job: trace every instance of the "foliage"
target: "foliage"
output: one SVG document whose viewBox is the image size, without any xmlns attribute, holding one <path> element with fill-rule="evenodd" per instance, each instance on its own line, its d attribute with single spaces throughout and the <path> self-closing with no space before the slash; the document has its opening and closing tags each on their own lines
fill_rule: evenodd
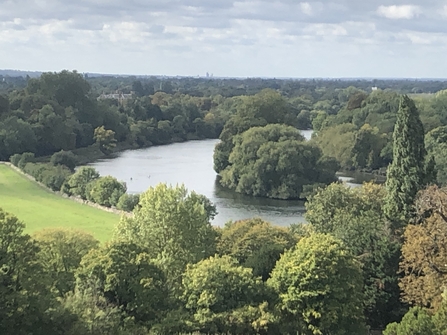
<svg viewBox="0 0 447 335">
<path fill-rule="evenodd" d="M 60 152 L 57 152 L 52 155 L 50 161 L 53 165 L 62 165 L 66 167 L 72 171 L 74 171 L 77 164 L 77 157 L 70 151 L 65 151 L 61 150 Z"/>
<path fill-rule="evenodd" d="M 26 152 L 22 154 L 19 161 L 18 162 L 17 166 L 22 170 L 24 170 L 27 163 L 33 162 L 35 157 L 36 156 L 32 153 L 30 152 Z"/>
<path fill-rule="evenodd" d="M 113 149 L 116 145 L 115 132 L 112 130 L 106 130 L 103 125 L 102 127 L 97 127 L 94 131 L 94 138 L 99 146 L 100 150 L 106 155 L 111 153 Z"/>
<path fill-rule="evenodd" d="M 398 324 L 395 323 L 388 325 L 384 333 L 386 335 L 437 335 L 431 316 L 427 312 L 427 311 L 419 307 L 413 307 L 407 312 L 400 323 Z"/>
<path fill-rule="evenodd" d="M 270 277 L 270 274 L 280 256 L 285 250 L 290 248 L 296 244 L 296 239 L 287 229 L 273 226 L 271 224 L 260 219 L 249 219 L 240 221 L 227 223 L 222 230 L 217 246 L 217 250 L 220 255 L 227 255 L 236 259 L 244 267 L 252 268 L 254 276 L 261 276 L 264 281 Z"/>
<path fill-rule="evenodd" d="M 144 324 L 151 324 L 160 318 L 166 304 L 167 290 L 165 277 L 160 268 L 154 264 L 144 249 L 133 243 L 115 242 L 93 250 L 83 258 L 80 266 L 76 274 L 77 280 L 77 289 L 88 292 L 92 286 L 96 288 L 97 292 L 106 299 L 106 301 L 114 306 L 119 307 L 138 322 Z"/>
<path fill-rule="evenodd" d="M 33 235 L 33 239 L 37 241 L 39 248 L 38 256 L 39 262 L 45 270 L 50 276 L 52 282 L 52 286 L 59 296 L 63 297 L 67 293 L 74 290 L 75 286 L 75 282 L 74 271 L 78 268 L 83 256 L 87 254 L 90 250 L 98 247 L 99 243 L 93 236 L 82 231 L 58 228 L 40 230 Z"/>
<path fill-rule="evenodd" d="M 55 166 L 51 164 L 37 163 L 27 163 L 22 171 L 34 177 L 37 181 L 42 183 L 49 188 L 54 191 L 60 191 L 67 178 L 71 175 L 71 171 L 67 167 L 59 165 Z"/>
<path fill-rule="evenodd" d="M 87 199 L 92 201 L 100 205 L 108 207 L 116 206 L 118 202 L 120 197 L 126 192 L 126 185 L 115 178 L 111 176 L 106 176 L 95 179 L 91 182 L 90 187 L 86 193 Z"/>
<path fill-rule="evenodd" d="M 76 320 L 66 331 L 63 335 L 76 335 L 80 334 L 87 335 L 125 335 L 129 334 L 136 335 L 147 335 L 148 331 L 144 326 L 137 325 L 133 319 L 125 314 L 122 309 L 108 302 L 104 296 L 97 292 L 94 286 L 88 289 L 78 290 L 73 293 L 69 293 L 63 300 L 63 307 L 69 312 L 76 316 Z"/>
<path fill-rule="evenodd" d="M 155 188 L 151 187 L 144 193 L 140 195 L 139 205 L 135 208 L 133 217 L 122 217 L 115 233 L 115 239 L 127 241 L 141 245 L 164 271 L 171 285 L 179 284 L 180 277 L 188 263 L 193 264 L 215 253 L 215 247 L 216 233 L 210 223 L 216 213 L 215 208 L 207 198 L 194 192 L 189 193 L 184 186 L 171 187 L 164 184 L 159 184 Z"/>
<path fill-rule="evenodd" d="M 403 299 L 408 302 L 424 307 L 435 308 L 439 307 L 441 294 L 447 282 L 447 209 L 447 190 L 444 188 L 439 188 L 435 186 L 431 186 L 419 194 L 416 203 L 416 211 L 417 219 L 416 224 L 412 224 L 407 226 L 404 233 L 404 243 L 402 249 L 402 259 L 400 268 L 404 275 L 400 282 L 400 286 L 403 292 Z"/>
<path fill-rule="evenodd" d="M 316 183 L 329 183 L 335 180 L 335 173 L 338 166 L 323 158 L 319 149 L 305 142 L 299 131 L 289 126 L 272 124 L 264 127 L 255 127 L 234 138 L 235 145 L 229 159 L 231 165 L 221 173 L 222 177 L 221 181 L 222 185 L 241 193 L 250 195 L 284 199 L 299 198 L 304 186 Z"/>
<path fill-rule="evenodd" d="M 221 142 L 216 147 L 214 155 L 214 167 L 217 173 L 221 173 L 230 163 L 229 161 L 230 155 L 234 146 L 234 136 L 238 135 L 255 126 L 263 126 L 274 123 L 285 123 L 287 112 L 290 108 L 284 98 L 279 93 L 266 89 L 253 96 L 242 97 L 239 104 L 237 105 L 236 114 L 226 123 L 220 137 Z"/>
<path fill-rule="evenodd" d="M 140 196 L 138 195 L 140 194 L 130 194 L 124 193 L 119 199 L 119 200 L 116 206 L 118 209 L 129 212 L 133 211 L 136 206 L 138 205 Z"/>
<path fill-rule="evenodd" d="M 262 282 L 258 279 L 253 278 L 251 270 L 240 266 L 237 261 L 228 256 L 219 257 L 215 256 L 188 267 L 183 278 L 183 293 L 182 298 L 186 308 L 191 314 L 192 318 L 190 326 L 193 330 L 207 333 L 257 334 L 261 331 L 266 331 L 273 316 L 266 310 L 267 304 L 262 304 L 264 291 Z"/>
<path fill-rule="evenodd" d="M 322 234 L 314 234 L 300 240 L 294 249 L 285 252 L 274 268 L 271 277 L 267 283 L 279 296 L 278 308 L 281 313 L 280 325 L 283 333 L 288 333 L 302 332 L 306 334 L 346 334 L 361 333 L 364 328 L 363 315 L 362 273 L 359 265 L 340 241 L 328 235 Z"/>
<path fill-rule="evenodd" d="M 316 232 L 330 234 L 341 240 L 350 251 L 362 264 L 363 274 L 364 308 L 368 324 L 375 328 L 381 328 L 390 322 L 398 320 L 401 315 L 403 309 L 399 301 L 400 292 L 399 292 L 397 272 L 401 246 L 395 239 L 389 228 L 388 222 L 384 216 L 382 209 L 386 192 L 384 187 L 370 183 L 365 183 L 361 188 L 351 188 L 342 184 L 332 184 L 311 197 L 306 204 L 306 221 L 310 223 Z"/>
<path fill-rule="evenodd" d="M 435 163 L 435 168 L 437 175 L 436 181 L 442 185 L 447 185 L 447 126 L 443 126 L 434 129 L 428 132 L 425 137 L 425 143 L 428 154 L 429 157 L 434 157 Z"/>
<path fill-rule="evenodd" d="M 46 281 L 47 277 L 39 263 L 37 255 L 39 249 L 30 236 L 23 233 L 25 225 L 14 216 L 0 209 L 0 315 L 0 334 L 44 334 L 48 329 L 45 324 L 46 320 L 45 313 L 51 306 L 51 296 Z"/>
<path fill-rule="evenodd" d="M 413 211 L 413 203 L 417 193 L 422 186 L 425 178 L 425 160 L 424 129 L 417 109 L 413 101 L 406 96 L 401 98 L 397 119 L 393 135 L 393 163 L 388 167 L 386 184 L 387 192 L 387 196 L 385 202 L 384 210 L 387 216 L 393 223 L 395 229 L 407 223 Z"/>
<path fill-rule="evenodd" d="M 63 192 L 69 195 L 73 195 L 81 197 L 83 200 L 87 199 L 87 185 L 95 180 L 99 178 L 99 174 L 94 168 L 90 167 L 80 167 L 75 173 L 68 178 L 62 189 Z"/>
</svg>

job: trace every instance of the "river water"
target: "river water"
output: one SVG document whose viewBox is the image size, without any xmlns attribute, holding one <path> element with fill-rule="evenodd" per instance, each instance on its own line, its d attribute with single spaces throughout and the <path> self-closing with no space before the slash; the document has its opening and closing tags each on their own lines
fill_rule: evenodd
<svg viewBox="0 0 447 335">
<path fill-rule="evenodd" d="M 100 160 L 91 164 L 102 176 L 110 175 L 127 184 L 128 193 L 140 193 L 159 183 L 166 183 L 174 185 L 183 183 L 189 189 L 206 196 L 216 205 L 218 214 L 212 223 L 222 227 L 226 222 L 255 217 L 259 217 L 274 224 L 282 226 L 288 226 L 293 223 L 304 222 L 304 203 L 300 201 L 277 200 L 264 198 L 256 198 L 242 195 L 223 188 L 217 181 L 217 176 L 213 168 L 213 150 L 219 140 L 201 140 L 153 147 L 142 149 L 125 151 L 110 159 Z M 301 131 L 306 138 L 310 138 L 312 131 Z"/>
</svg>

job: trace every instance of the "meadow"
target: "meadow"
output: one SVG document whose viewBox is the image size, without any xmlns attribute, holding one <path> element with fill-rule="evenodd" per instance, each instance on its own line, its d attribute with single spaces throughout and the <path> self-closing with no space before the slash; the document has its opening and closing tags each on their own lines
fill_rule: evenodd
<svg viewBox="0 0 447 335">
<path fill-rule="evenodd" d="M 36 231 L 46 228 L 52 228 L 59 227 L 79 229 L 90 233 L 96 238 L 102 242 L 109 240 L 112 235 L 114 227 L 119 222 L 120 216 L 115 214 L 100 210 L 59 196 L 45 189 L 6 165 L 0 164 L 0 208 L 17 216 L 20 220 L 26 224 L 26 232 L 31 234 Z"/>
</svg>

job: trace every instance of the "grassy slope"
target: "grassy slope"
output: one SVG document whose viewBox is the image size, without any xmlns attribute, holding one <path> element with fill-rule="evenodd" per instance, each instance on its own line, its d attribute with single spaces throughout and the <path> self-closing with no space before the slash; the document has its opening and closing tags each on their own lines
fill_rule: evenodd
<svg viewBox="0 0 447 335">
<path fill-rule="evenodd" d="M 38 185 L 7 166 L 0 164 L 0 208 L 15 215 L 26 224 L 26 231 L 29 233 L 45 228 L 52 227 L 61 227 L 74 228 L 84 230 L 92 234 L 100 241 L 105 241 L 111 238 L 114 226 L 119 220 L 119 216 L 115 214 L 107 212 L 63 198 L 44 189 Z"/>
</svg>

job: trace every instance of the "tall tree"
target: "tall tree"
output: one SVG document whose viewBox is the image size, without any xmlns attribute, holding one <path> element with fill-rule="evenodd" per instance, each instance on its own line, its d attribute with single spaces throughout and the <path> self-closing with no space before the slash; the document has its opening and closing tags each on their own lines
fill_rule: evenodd
<svg viewBox="0 0 447 335">
<path fill-rule="evenodd" d="M 322 334 L 340 335 L 345 334 L 362 334 L 364 329 L 362 305 L 364 301 L 362 291 L 362 274 L 360 265 L 342 243 L 330 235 L 322 234 L 312 234 L 311 236 L 301 239 L 297 244 L 295 248 L 285 252 L 277 263 L 267 284 L 278 294 L 279 299 L 277 307 L 281 311 L 280 322 L 282 329 L 281 333 L 297 333 L 317 335 Z"/>
<path fill-rule="evenodd" d="M 402 227 L 411 216 L 413 209 L 413 203 L 417 193 L 424 184 L 425 176 L 425 158 L 426 152 L 424 142 L 424 129 L 417 109 L 413 101 L 407 96 L 403 96 L 401 99 L 393 135 L 393 161 L 389 167 L 387 173 L 387 180 L 386 184 L 387 192 L 384 209 L 386 216 L 392 223 L 395 229 Z"/>
<path fill-rule="evenodd" d="M 188 263 L 195 263 L 215 253 L 215 247 L 216 233 L 210 222 L 216 214 L 215 208 L 207 198 L 194 192 L 189 193 L 183 185 L 174 187 L 170 187 L 165 184 L 159 184 L 155 188 L 151 187 L 145 193 L 141 194 L 139 204 L 134 211 L 134 216 L 129 218 L 123 216 L 115 231 L 115 239 L 127 241 L 141 245 L 155 261 L 166 273 L 169 284 L 180 283 L 181 276 Z"/>
</svg>

